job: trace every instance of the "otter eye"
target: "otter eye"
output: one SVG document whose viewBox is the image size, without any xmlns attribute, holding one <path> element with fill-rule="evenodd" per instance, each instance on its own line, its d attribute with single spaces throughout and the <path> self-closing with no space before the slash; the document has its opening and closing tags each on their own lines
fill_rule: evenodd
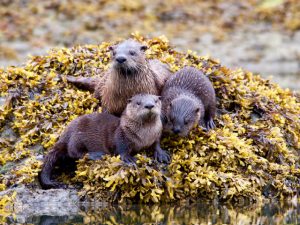
<svg viewBox="0 0 300 225">
<path fill-rule="evenodd" d="M 115 50 L 114 49 L 114 47 L 113 46 L 109 46 L 108 50 L 111 51 Z"/>
<path fill-rule="evenodd" d="M 141 105 L 141 102 L 138 102 L 135 104 L 140 105 Z"/>
<path fill-rule="evenodd" d="M 187 119 L 186 121 L 185 119 L 184 124 L 187 125 L 188 123 Z"/>
<path fill-rule="evenodd" d="M 134 56 L 135 54 L 136 56 L 136 52 L 134 51 L 129 51 L 130 55 Z"/>
<path fill-rule="evenodd" d="M 147 47 L 148 46 L 144 45 L 140 47 L 141 51 L 144 51 L 144 53 L 147 49 Z"/>
</svg>

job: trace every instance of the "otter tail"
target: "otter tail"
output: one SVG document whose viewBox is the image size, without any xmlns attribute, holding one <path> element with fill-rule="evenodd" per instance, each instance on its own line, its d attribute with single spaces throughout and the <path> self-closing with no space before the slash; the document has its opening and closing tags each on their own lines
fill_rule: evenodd
<svg viewBox="0 0 300 225">
<path fill-rule="evenodd" d="M 89 92 L 94 92 L 96 88 L 98 82 L 99 83 L 100 78 L 88 77 L 82 77 L 66 76 L 66 78 L 68 82 L 73 84 L 77 87 L 81 89 L 91 91 Z"/>
<path fill-rule="evenodd" d="M 38 176 L 40 184 L 43 189 L 58 188 L 63 188 L 66 186 L 65 185 L 51 180 L 51 174 L 58 160 L 67 156 L 67 152 L 65 146 L 65 144 L 61 143 L 57 143 L 54 147 L 48 154 L 45 158 L 44 160 L 44 164 L 42 169 Z"/>
</svg>

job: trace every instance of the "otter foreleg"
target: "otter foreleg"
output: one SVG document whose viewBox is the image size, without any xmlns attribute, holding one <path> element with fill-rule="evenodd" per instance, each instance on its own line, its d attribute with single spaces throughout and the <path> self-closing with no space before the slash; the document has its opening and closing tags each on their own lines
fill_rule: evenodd
<svg viewBox="0 0 300 225">
<path fill-rule="evenodd" d="M 88 77 L 82 77 L 66 76 L 66 78 L 68 82 L 73 84 L 77 87 L 81 89 L 91 91 L 89 92 L 94 92 L 99 79 L 98 78 Z"/>
<path fill-rule="evenodd" d="M 118 132 L 116 136 L 115 137 L 116 149 L 116 153 L 120 155 L 122 161 L 123 161 L 127 164 L 131 165 L 136 166 L 136 158 L 130 155 L 131 151 L 130 147 L 129 146 L 128 141 L 127 144 L 123 136 L 123 135 Z"/>
<path fill-rule="evenodd" d="M 213 116 L 211 116 L 215 114 L 214 111 L 210 106 L 205 112 L 205 114 L 203 120 L 204 125 L 206 129 L 204 130 L 207 131 L 208 131 L 215 128 L 216 127 L 214 122 L 213 120 Z"/>
<path fill-rule="evenodd" d="M 89 152 L 88 154 L 88 158 L 92 160 L 98 160 L 102 159 L 103 156 L 106 155 L 104 152 Z"/>
<path fill-rule="evenodd" d="M 155 160 L 157 160 L 159 162 L 164 163 L 162 162 L 168 163 L 170 162 L 171 158 L 168 152 L 167 152 L 160 147 L 160 143 L 161 142 L 157 141 L 154 143 L 155 153 L 154 151 L 154 156 Z"/>
<path fill-rule="evenodd" d="M 206 126 L 208 130 L 213 129 L 216 127 L 216 126 L 212 118 L 210 118 L 208 122 L 207 120 Z"/>
<path fill-rule="evenodd" d="M 208 132 L 210 129 L 214 129 L 216 126 L 213 120 L 213 119 L 215 115 L 215 110 L 216 110 L 214 106 L 211 104 L 210 104 L 205 111 L 204 119 L 205 123 L 205 126 Z"/>
<path fill-rule="evenodd" d="M 204 129 L 205 127 L 204 131 L 208 131 L 215 128 L 216 127 L 212 117 L 209 116 L 208 118 L 205 117 L 203 122 L 205 126 Z"/>
</svg>

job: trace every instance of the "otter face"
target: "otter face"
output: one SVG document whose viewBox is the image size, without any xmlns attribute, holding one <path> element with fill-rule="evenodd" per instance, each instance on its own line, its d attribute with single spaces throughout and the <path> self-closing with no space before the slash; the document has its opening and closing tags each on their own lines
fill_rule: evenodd
<svg viewBox="0 0 300 225">
<path fill-rule="evenodd" d="M 143 45 L 135 40 L 129 39 L 122 42 L 115 46 L 112 46 L 109 48 L 111 52 L 112 62 L 113 68 L 117 70 L 121 75 L 127 76 L 131 76 L 136 74 L 143 69 L 146 62 L 146 58 L 145 53 L 147 46 Z"/>
<path fill-rule="evenodd" d="M 161 100 L 159 96 L 147 94 L 138 94 L 128 100 L 128 104 L 126 108 L 126 115 L 130 118 L 137 121 L 138 120 L 141 122 L 145 122 L 149 121 L 150 122 L 158 118 L 160 119 L 161 111 Z"/>
<path fill-rule="evenodd" d="M 171 133 L 177 134 L 180 136 L 187 136 L 189 132 L 193 127 L 197 125 L 200 118 L 200 107 L 193 99 L 187 98 L 177 98 L 172 101 L 168 107 L 166 118 L 167 116 L 167 121 L 164 127 L 166 131 L 173 132 Z"/>
</svg>

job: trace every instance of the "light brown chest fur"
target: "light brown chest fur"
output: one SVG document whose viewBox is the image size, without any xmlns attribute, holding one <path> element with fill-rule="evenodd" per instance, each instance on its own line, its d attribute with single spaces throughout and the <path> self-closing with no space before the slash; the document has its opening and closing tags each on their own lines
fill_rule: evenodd
<svg viewBox="0 0 300 225">
<path fill-rule="evenodd" d="M 117 73 L 112 69 L 108 71 L 105 76 L 106 77 L 101 88 L 101 100 L 102 104 L 110 113 L 117 114 L 121 114 L 125 108 L 127 104 L 127 100 L 137 94 L 144 93 L 156 95 L 159 95 L 163 85 L 166 79 L 165 76 L 161 77 L 148 67 L 140 73 L 131 77 L 127 77 Z"/>
<path fill-rule="evenodd" d="M 132 148 L 135 152 L 141 149 L 149 147 L 155 143 L 160 138 L 162 131 L 162 123 L 160 119 L 159 118 L 151 123 L 149 123 L 139 124 L 135 122 L 127 121 L 129 120 L 123 121 L 121 119 L 121 125 L 126 134 L 126 136 L 130 141 L 132 144 Z"/>
</svg>

